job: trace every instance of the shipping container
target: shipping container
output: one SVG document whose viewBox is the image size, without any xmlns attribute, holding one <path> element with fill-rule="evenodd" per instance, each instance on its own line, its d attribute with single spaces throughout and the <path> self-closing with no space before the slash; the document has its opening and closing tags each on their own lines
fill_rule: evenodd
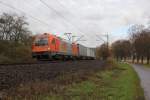
<svg viewBox="0 0 150 100">
<path fill-rule="evenodd" d="M 87 48 L 87 56 L 90 57 L 91 55 L 91 49 L 89 48 Z"/>
<path fill-rule="evenodd" d="M 95 57 L 95 49 L 93 48 L 87 48 L 87 56 L 90 57 Z"/>
<path fill-rule="evenodd" d="M 72 55 L 72 44 L 71 43 L 67 43 L 67 55 Z"/>
<path fill-rule="evenodd" d="M 90 48 L 90 56 L 95 58 L 97 56 L 95 55 L 96 51 L 95 48 Z"/>
<path fill-rule="evenodd" d="M 87 55 L 87 47 L 84 46 L 80 44 L 78 44 L 79 52 L 79 56 L 81 56 L 86 57 Z"/>
</svg>

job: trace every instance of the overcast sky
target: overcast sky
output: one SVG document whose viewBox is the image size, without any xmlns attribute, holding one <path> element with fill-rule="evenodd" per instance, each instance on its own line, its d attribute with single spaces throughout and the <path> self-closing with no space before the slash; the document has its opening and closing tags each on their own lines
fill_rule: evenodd
<svg viewBox="0 0 150 100">
<path fill-rule="evenodd" d="M 30 25 L 30 29 L 34 34 L 39 33 L 48 32 L 62 36 L 64 32 L 69 32 L 73 33 L 73 35 L 79 36 L 84 35 L 84 40 L 87 40 L 80 43 L 93 47 L 98 45 L 104 41 L 97 41 L 96 42 L 97 38 L 95 34 L 99 35 L 109 33 L 110 39 L 111 42 L 120 38 L 127 38 L 127 36 L 126 32 L 130 25 L 135 24 L 146 24 L 149 22 L 150 16 L 150 0 L 41 0 L 44 2 L 49 6 L 44 5 L 40 0 L 0 0 L 0 13 L 6 12 L 11 13 L 16 13 L 20 15 L 25 15 Z M 13 9 L 7 6 L 11 6 L 17 9 Z M 37 20 L 37 19 L 41 21 L 37 21 Z"/>
</svg>

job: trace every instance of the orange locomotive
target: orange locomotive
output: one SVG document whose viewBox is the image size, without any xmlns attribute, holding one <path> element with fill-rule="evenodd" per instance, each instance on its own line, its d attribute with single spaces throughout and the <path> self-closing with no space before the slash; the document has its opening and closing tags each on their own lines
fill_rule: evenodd
<svg viewBox="0 0 150 100">
<path fill-rule="evenodd" d="M 42 59 L 73 59 L 77 58 L 79 53 L 78 46 L 78 45 L 74 43 L 70 43 L 61 38 L 51 34 L 45 33 L 41 35 L 37 35 L 34 37 L 34 41 L 32 45 L 32 56 L 33 58 Z"/>
</svg>

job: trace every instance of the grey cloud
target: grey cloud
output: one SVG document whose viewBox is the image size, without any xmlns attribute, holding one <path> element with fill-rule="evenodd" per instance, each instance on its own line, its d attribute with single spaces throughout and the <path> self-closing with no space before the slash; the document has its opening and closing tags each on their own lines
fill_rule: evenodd
<svg viewBox="0 0 150 100">
<path fill-rule="evenodd" d="M 26 13 L 21 13 L 5 6 L 0 4 L 0 12 L 14 12 L 20 15 L 24 15 L 25 14 L 28 19 L 28 21 L 30 24 L 30 29 L 35 33 L 49 32 L 59 34 L 59 33 L 70 32 L 74 33 L 74 35 L 79 35 L 84 34 L 87 41 L 85 42 L 79 42 L 89 46 L 95 46 L 99 43 L 95 41 L 97 37 L 93 34 L 100 34 L 108 32 L 109 33 L 118 28 L 122 26 L 128 26 L 132 24 L 147 24 L 149 21 L 150 11 L 149 13 L 150 5 L 150 0 L 42 0 L 45 2 L 51 7 L 55 10 L 52 10 L 47 7 L 38 0 L 1 0 L 1 1 L 24 11 Z M 49 25 L 45 25 L 36 21 L 28 15 L 32 15 L 34 17 L 39 19 L 45 23 Z M 113 37 L 112 40 L 115 40 L 115 37 Z M 61 17 L 64 16 L 65 18 Z"/>
</svg>

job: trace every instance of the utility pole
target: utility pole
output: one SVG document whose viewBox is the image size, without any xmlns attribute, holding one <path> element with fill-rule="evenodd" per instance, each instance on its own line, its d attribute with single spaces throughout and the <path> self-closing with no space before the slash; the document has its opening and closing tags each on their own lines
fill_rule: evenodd
<svg viewBox="0 0 150 100">
<path fill-rule="evenodd" d="M 108 32 L 106 36 L 107 40 L 107 47 L 109 50 L 109 37 Z"/>
<path fill-rule="evenodd" d="M 106 40 L 99 36 L 100 35 L 95 35 L 101 40 L 96 40 L 98 41 L 102 40 L 105 44 L 106 42 L 107 47 L 107 50 L 109 50 L 109 37 L 108 33 L 105 35 L 101 35 L 104 36 L 105 36 Z"/>
<path fill-rule="evenodd" d="M 109 52 L 109 37 L 108 32 L 106 36 L 107 40 L 107 52 Z"/>
<path fill-rule="evenodd" d="M 105 43 L 103 45 L 105 46 L 103 47 L 105 51 L 102 53 L 102 57 L 104 60 L 108 58 L 109 56 L 109 37 L 108 33 L 105 35 L 100 35 L 102 36 L 96 35 L 96 36 L 100 39 L 96 41 L 100 41 L 101 40 Z M 104 40 L 101 36 L 105 37 L 105 38 Z"/>
<path fill-rule="evenodd" d="M 99 36 L 100 35 L 95 35 L 100 39 L 95 41 L 100 41 L 101 40 L 105 43 L 107 43 L 108 48 L 109 46 L 109 37 L 108 32 L 106 35 L 102 35 L 104 37 L 105 36 L 106 38 L 106 40 Z"/>
</svg>

